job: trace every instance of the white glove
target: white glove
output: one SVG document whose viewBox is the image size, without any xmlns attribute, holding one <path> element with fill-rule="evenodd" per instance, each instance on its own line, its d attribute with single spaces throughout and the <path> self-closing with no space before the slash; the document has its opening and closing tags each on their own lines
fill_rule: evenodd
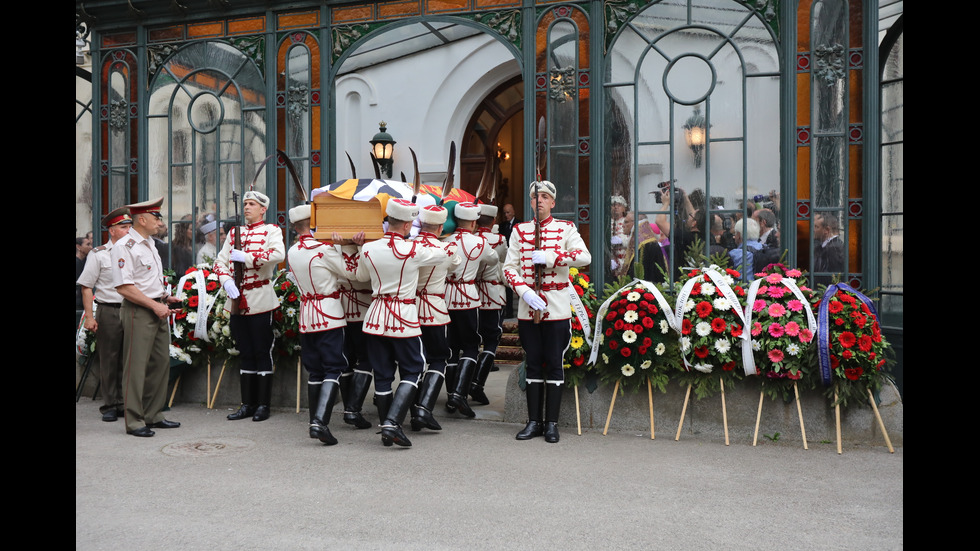
<svg viewBox="0 0 980 551">
<path fill-rule="evenodd" d="M 537 264 L 546 265 L 547 261 L 545 253 L 543 250 L 534 250 L 532 253 L 532 263 Z"/>
<path fill-rule="evenodd" d="M 532 290 L 528 290 L 523 293 L 521 297 L 529 306 L 533 310 L 546 311 L 547 307 L 545 301 Z"/>
<path fill-rule="evenodd" d="M 236 299 L 240 297 L 240 292 L 232 279 L 229 279 L 224 282 L 223 287 L 228 297 L 232 299 Z"/>
<path fill-rule="evenodd" d="M 619 264 L 615 259 L 611 259 L 610 262 L 610 266 L 611 270 L 615 271 L 619 266 Z"/>
<path fill-rule="evenodd" d="M 622 239 L 618 236 L 612 236 L 610 240 L 611 245 L 615 246 L 620 245 L 624 244 L 623 243 Z"/>
<path fill-rule="evenodd" d="M 232 249 L 230 253 L 230 261 L 235 262 L 248 263 L 248 258 L 246 254 L 242 251 L 237 249 Z"/>
</svg>

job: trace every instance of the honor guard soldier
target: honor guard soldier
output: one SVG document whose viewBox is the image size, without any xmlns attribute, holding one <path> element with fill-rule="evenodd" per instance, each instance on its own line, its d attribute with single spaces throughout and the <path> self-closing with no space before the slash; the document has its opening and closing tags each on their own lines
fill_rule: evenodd
<svg viewBox="0 0 980 551">
<path fill-rule="evenodd" d="M 477 234 L 483 237 L 500 261 L 495 264 L 485 264 L 477 278 L 477 284 L 481 300 L 479 311 L 479 330 L 482 346 L 477 362 L 477 370 L 469 393 L 475 403 L 486 405 L 490 402 L 484 391 L 485 385 L 490 373 L 493 369 L 496 351 L 502 334 L 502 324 L 504 307 L 506 303 L 506 287 L 504 283 L 502 269 L 508 245 L 503 236 L 492 231 L 498 209 L 495 205 L 481 204 Z"/>
<path fill-rule="evenodd" d="M 231 228 L 213 266 L 227 295 L 225 310 L 232 313 L 229 326 L 239 352 L 242 404 L 238 410 L 228 416 L 229 421 L 251 417 L 253 421 L 263 421 L 269 418 L 273 375 L 272 349 L 274 342 L 272 327 L 272 312 L 280 306 L 273 284 L 275 268 L 286 258 L 282 231 L 278 226 L 263 222 L 270 203 L 269 197 L 257 191 L 250 190 L 244 194 L 244 217 L 247 225 Z M 240 263 L 245 271 L 240 289 L 234 282 L 234 263 Z M 233 303 L 237 302 L 238 313 L 234 313 Z M 237 234 L 240 249 L 235 248 Z"/>
<path fill-rule="evenodd" d="M 119 207 L 103 217 L 102 224 L 109 231 L 109 242 L 91 250 L 87 256 L 84 268 L 77 282 L 81 287 L 85 317 L 84 328 L 95 333 L 100 373 L 100 386 L 105 402 L 100 408 L 103 421 L 114 422 L 124 413 L 122 384 L 123 376 L 122 356 L 123 348 L 123 332 L 120 319 L 120 309 L 123 299 L 114 287 L 112 270 L 113 258 L 111 252 L 113 245 L 126 236 L 133 224 L 127 207 Z M 93 304 L 98 305 L 93 314 Z"/>
<path fill-rule="evenodd" d="M 452 412 L 458 409 L 465 417 L 475 417 L 475 413 L 466 401 L 477 369 L 477 360 L 480 344 L 479 323 L 480 293 L 477 286 L 477 277 L 488 266 L 494 266 L 499 263 L 499 258 L 485 239 L 475 232 L 477 221 L 480 215 L 480 208 L 478 204 L 465 202 L 456 204 L 454 213 L 458 226 L 451 239 L 457 244 L 457 253 L 462 261 L 449 276 L 446 296 L 446 300 L 452 322 L 449 327 L 449 341 L 451 349 L 451 358 L 447 368 L 447 410 Z"/>
<path fill-rule="evenodd" d="M 357 429 L 368 429 L 373 425 L 362 416 L 363 403 L 370 388 L 373 377 L 368 356 L 368 346 L 363 331 L 364 316 L 371 303 L 371 285 L 369 281 L 362 282 L 350 277 L 342 278 L 340 286 L 341 300 L 347 322 L 344 350 L 349 366 L 340 379 L 340 392 L 344 406 L 343 420 L 347 425 L 352 425 Z M 356 271 L 359 256 L 355 246 L 351 252 L 344 246 L 344 259 L 349 269 Z"/>
<path fill-rule="evenodd" d="M 119 314 L 123 329 L 123 377 L 126 432 L 139 437 L 153 437 L 155 429 L 179 428 L 180 423 L 167 420 L 163 416 L 169 372 L 170 312 L 169 303 L 180 302 L 177 298 L 170 296 L 165 284 L 162 261 L 152 238 L 163 225 L 160 208 L 164 199 L 160 198 L 127 206 L 134 222 L 128 233 L 111 248 L 113 284 L 123 299 Z"/>
<path fill-rule="evenodd" d="M 529 423 L 515 436 L 520 441 L 543 435 L 548 443 L 559 442 L 557 423 L 564 379 L 563 356 L 571 337 L 571 307 L 568 292 L 570 267 L 589 266 L 592 257 L 573 222 L 551 218 L 551 212 L 555 205 L 556 193 L 555 185 L 549 181 L 531 182 L 530 189 L 531 204 L 535 212 L 535 219 L 517 225 L 512 233 L 504 268 L 507 283 L 521 298 L 518 315 L 519 336 L 526 355 L 526 394 Z M 540 288 L 535 290 L 535 271 L 540 271 Z M 540 322 L 536 323 L 535 312 L 540 312 Z"/>
<path fill-rule="evenodd" d="M 314 238 L 310 231 L 311 205 L 294 206 L 289 212 L 289 219 L 298 236 L 298 240 L 288 251 L 288 264 L 300 292 L 301 304 L 299 322 L 302 362 L 309 374 L 308 391 L 310 414 L 309 437 L 319 439 L 323 444 L 334 445 L 337 441 L 328 428 L 331 414 L 338 391 L 340 374 L 349 366 L 343 352 L 346 321 L 340 298 L 339 278 L 356 274 L 348 271 L 341 248 L 341 236 L 335 233 L 333 243 L 323 243 Z M 355 237 L 355 243 L 363 244 L 363 233 Z"/>
<path fill-rule="evenodd" d="M 406 240 L 404 236 L 410 233 L 414 218 L 419 215 L 419 207 L 407 200 L 392 198 L 387 202 L 388 230 L 381 239 L 365 244 L 362 248 L 357 270 L 357 280 L 371 279 L 373 293 L 372 302 L 365 316 L 363 330 L 371 352 L 369 358 L 375 377 L 375 393 L 381 424 L 382 444 L 388 445 L 412 446 L 400 426 L 410 406 L 415 403 L 419 378 L 424 368 L 425 360 L 423 353 L 416 294 L 420 269 L 427 266 L 435 266 L 443 263 L 449 254 L 445 249 L 428 247 L 419 242 Z M 392 391 L 396 363 L 401 380 L 396 390 Z"/>
<path fill-rule="evenodd" d="M 424 352 L 427 365 L 420 384 L 416 402 L 411 409 L 411 429 L 417 431 L 426 428 L 438 431 L 442 428 L 433 416 L 432 411 L 445 377 L 446 363 L 450 356 L 447 327 L 450 322 L 445 296 L 447 273 L 462 261 L 456 253 L 457 247 L 455 241 L 443 242 L 439 240 L 448 215 L 446 208 L 436 205 L 430 205 L 421 209 L 419 217 L 420 231 L 415 241 L 428 248 L 445 250 L 448 256 L 443 263 L 437 266 L 428 266 L 420 269 L 417 291 L 419 319 Z"/>
</svg>

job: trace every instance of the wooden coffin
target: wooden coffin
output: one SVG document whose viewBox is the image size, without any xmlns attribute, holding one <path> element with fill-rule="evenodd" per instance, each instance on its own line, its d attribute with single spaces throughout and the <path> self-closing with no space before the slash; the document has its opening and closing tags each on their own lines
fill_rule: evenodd
<svg viewBox="0 0 980 551">
<path fill-rule="evenodd" d="M 311 228 L 316 239 L 323 241 L 331 240 L 334 232 L 340 233 L 345 240 L 350 239 L 359 232 L 365 232 L 365 240 L 370 241 L 384 237 L 383 226 L 384 213 L 379 200 L 375 197 L 369 201 L 360 201 L 338 198 L 328 193 L 322 193 L 314 197 L 311 212 Z"/>
</svg>

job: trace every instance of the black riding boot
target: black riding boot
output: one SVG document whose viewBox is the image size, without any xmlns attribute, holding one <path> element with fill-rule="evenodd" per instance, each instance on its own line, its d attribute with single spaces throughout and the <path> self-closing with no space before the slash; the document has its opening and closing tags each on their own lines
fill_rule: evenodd
<svg viewBox="0 0 980 551">
<path fill-rule="evenodd" d="M 540 382 L 528 382 L 526 388 L 526 397 L 528 409 L 528 422 L 525 428 L 516 435 L 516 440 L 528 440 L 532 438 L 540 436 L 544 433 L 543 416 L 544 383 Z"/>
<path fill-rule="evenodd" d="M 410 405 L 414 403 L 418 390 L 414 385 L 402 382 L 395 389 L 388 413 L 381 425 L 382 442 L 385 447 L 390 446 L 394 443 L 400 446 L 411 447 L 411 443 L 401 428 L 401 423 L 404 419 Z"/>
<path fill-rule="evenodd" d="M 256 392 L 258 405 L 252 418 L 253 421 L 264 421 L 270 417 L 270 408 L 272 388 L 272 373 L 265 375 L 258 375 L 256 381 Z"/>
<path fill-rule="evenodd" d="M 456 388 L 456 384 L 458 380 L 459 368 L 457 363 L 447 363 L 445 370 L 445 385 L 447 393 L 447 398 L 449 393 Z M 456 407 L 447 400 L 445 407 L 446 411 L 453 414 L 456 410 Z"/>
<path fill-rule="evenodd" d="M 483 405 L 487 405 L 491 402 L 485 393 L 485 385 L 494 363 L 495 357 L 493 353 L 484 351 L 480 353 L 477 363 L 477 371 L 475 376 L 469 393 L 474 402 Z"/>
<path fill-rule="evenodd" d="M 344 423 L 352 425 L 357 429 L 365 429 L 369 428 L 373 425 L 364 418 L 361 412 L 362 406 L 372 381 L 373 377 L 370 373 L 356 371 L 346 379 L 350 379 L 349 390 L 344 396 Z"/>
<path fill-rule="evenodd" d="M 557 443 L 559 440 L 558 421 L 563 388 L 561 384 L 546 384 L 546 406 L 544 436 L 547 443 Z"/>
<path fill-rule="evenodd" d="M 466 398 L 471 385 L 472 380 L 476 372 L 477 365 L 475 360 L 468 358 L 464 358 L 460 360 L 458 367 L 459 368 L 458 379 L 452 391 L 447 391 L 448 397 L 446 406 L 451 405 L 465 416 L 471 418 L 475 417 L 475 413 L 469 405 Z"/>
<path fill-rule="evenodd" d="M 323 381 L 322 388 L 315 409 L 314 416 L 310 426 L 310 436 L 318 439 L 323 443 L 327 445 L 334 445 L 338 442 L 331 433 L 328 427 L 332 411 L 338 392 L 338 383 L 334 381 Z"/>
<path fill-rule="evenodd" d="M 381 420 L 379 426 L 384 422 L 388 415 L 393 398 L 393 393 L 383 394 L 376 394 L 374 396 L 374 404 L 376 405 L 379 419 Z"/>
<path fill-rule="evenodd" d="M 308 394 L 309 420 L 311 427 L 310 434 L 310 438 L 318 438 L 312 431 L 312 426 L 314 422 L 317 406 L 321 392 L 322 384 L 316 384 L 308 383 Z"/>
<path fill-rule="evenodd" d="M 257 375 L 250 373 L 241 373 L 240 378 L 242 401 L 240 408 L 235 412 L 227 416 L 227 420 L 238 420 L 247 418 L 253 416 L 256 410 L 255 381 Z"/>
<path fill-rule="evenodd" d="M 419 386 L 417 403 L 412 406 L 411 430 L 416 431 L 420 431 L 423 427 L 433 430 L 442 430 L 441 426 L 435 419 L 432 413 L 433 408 L 442 386 L 444 376 L 440 373 L 436 371 L 427 371 L 424 376 Z"/>
</svg>

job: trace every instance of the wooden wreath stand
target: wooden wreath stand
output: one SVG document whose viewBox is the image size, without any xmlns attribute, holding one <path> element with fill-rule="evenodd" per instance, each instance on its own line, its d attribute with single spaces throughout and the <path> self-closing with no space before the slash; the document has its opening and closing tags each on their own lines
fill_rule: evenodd
<svg viewBox="0 0 980 551">
<path fill-rule="evenodd" d="M 580 435 L 582 434 L 581 423 L 580 404 L 579 400 L 578 385 L 574 385 L 575 401 L 576 408 L 577 430 L 577 434 Z"/>
<path fill-rule="evenodd" d="M 725 397 L 725 388 L 723 379 L 720 379 L 721 397 L 722 404 L 723 422 L 725 441 L 726 446 L 730 445 L 727 418 L 727 411 Z M 675 441 L 679 441 L 680 435 L 684 421 L 691 391 L 693 385 L 689 384 L 686 392 L 679 423 L 675 437 Z"/>
<path fill-rule="evenodd" d="M 653 402 L 652 385 L 649 379 L 647 381 L 648 399 L 650 423 L 650 428 L 651 440 L 655 439 L 655 430 L 654 417 Z M 603 435 L 606 435 L 608 430 L 618 391 L 621 379 L 620 377 L 616 383 L 613 390 L 612 397 L 605 424 Z"/>
<path fill-rule="evenodd" d="M 894 449 L 891 443 L 890 438 L 885 427 L 879 411 L 875 402 L 873 395 L 869 387 L 867 390 L 870 404 L 873 410 L 876 419 L 890 453 L 894 453 Z M 840 414 L 840 407 L 838 402 L 835 408 L 835 419 L 837 443 L 837 453 L 842 455 L 841 427 Z M 835 385 L 834 398 L 836 404 L 838 397 L 838 393 Z"/>
<path fill-rule="evenodd" d="M 800 426 L 804 449 L 808 451 L 808 447 L 799 393 L 797 383 L 794 381 L 793 387 L 794 391 Z M 755 426 L 755 429 L 752 446 L 756 446 L 760 423 L 764 396 L 764 391 L 760 391 L 760 398 Z"/>
</svg>

